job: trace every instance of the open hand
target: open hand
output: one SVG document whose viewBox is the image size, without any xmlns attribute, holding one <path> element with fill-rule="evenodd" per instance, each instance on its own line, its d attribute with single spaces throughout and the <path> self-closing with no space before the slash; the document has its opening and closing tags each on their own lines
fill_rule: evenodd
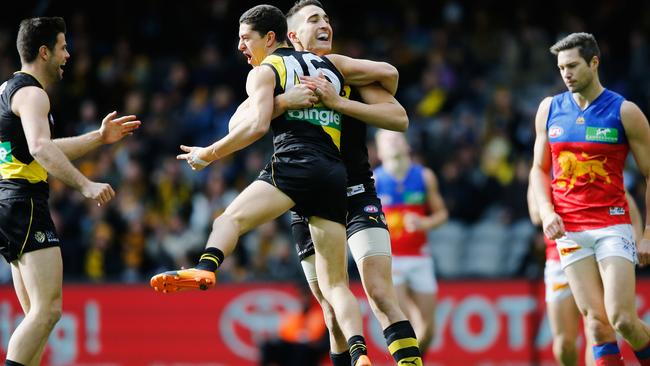
<svg viewBox="0 0 650 366">
<path fill-rule="evenodd" d="M 110 144 L 119 141 L 124 137 L 133 133 L 134 130 L 140 127 L 141 123 L 134 114 L 116 118 L 118 112 L 114 111 L 104 117 L 99 131 L 103 144 Z"/>
</svg>

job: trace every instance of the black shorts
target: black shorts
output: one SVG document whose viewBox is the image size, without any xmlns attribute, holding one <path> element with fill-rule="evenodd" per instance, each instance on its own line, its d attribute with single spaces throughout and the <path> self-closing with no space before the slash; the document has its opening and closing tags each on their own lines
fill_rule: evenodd
<svg viewBox="0 0 650 366">
<path fill-rule="evenodd" d="M 331 158 L 322 154 L 305 149 L 274 154 L 271 161 L 266 166 L 257 179 L 264 181 L 276 187 L 291 198 L 296 203 L 292 210 L 304 217 L 310 217 L 314 216 L 340 223 L 345 225 L 346 209 L 346 173 L 345 168 L 341 160 L 336 158 Z"/>
<path fill-rule="evenodd" d="M 380 228 L 388 230 L 381 204 L 374 191 L 357 194 L 347 198 L 346 234 L 348 239 L 357 232 L 370 228 Z M 291 214 L 291 221 L 292 233 L 298 255 L 301 261 L 309 256 L 314 255 L 315 251 L 308 224 L 308 219 L 293 212 Z"/>
<path fill-rule="evenodd" d="M 9 262 L 16 260 L 25 253 L 47 248 L 60 246 L 60 242 L 50 214 L 48 204 L 46 199 L 33 198 L 27 197 L 0 198 L 0 254 Z"/>
</svg>

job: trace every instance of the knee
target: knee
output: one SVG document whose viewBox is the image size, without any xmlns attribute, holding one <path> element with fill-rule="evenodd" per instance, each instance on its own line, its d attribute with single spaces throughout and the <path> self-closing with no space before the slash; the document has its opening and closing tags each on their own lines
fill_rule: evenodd
<svg viewBox="0 0 650 366">
<path fill-rule="evenodd" d="M 570 339 L 563 335 L 559 335 L 553 338 L 553 351 L 557 358 L 563 359 L 571 356 L 576 354 L 576 348 L 575 339 Z"/>
<path fill-rule="evenodd" d="M 218 231 L 222 229 L 222 225 L 225 223 L 230 225 L 234 225 L 237 231 L 239 232 L 242 225 L 242 220 L 238 219 L 237 216 L 227 212 L 223 213 L 214 219 L 212 227 L 213 231 Z"/>
<path fill-rule="evenodd" d="M 608 320 L 604 314 L 588 314 L 586 318 L 587 322 L 587 330 L 590 334 L 595 343 L 598 344 L 605 342 L 610 342 L 614 340 L 615 336 Z"/>
<path fill-rule="evenodd" d="M 392 307 L 398 305 L 393 303 L 393 302 L 389 295 L 384 286 L 380 286 L 377 284 L 373 283 L 367 285 L 366 289 L 371 307 L 375 310 L 381 313 L 385 314 L 390 312 Z"/>
<path fill-rule="evenodd" d="M 633 330 L 636 319 L 636 315 L 631 313 L 619 311 L 615 311 L 610 317 L 609 320 L 615 331 L 621 335 L 625 335 L 629 334 Z"/>
<path fill-rule="evenodd" d="M 40 323 L 45 327 L 49 329 L 53 328 L 60 319 L 62 315 L 62 309 L 60 303 L 55 303 L 45 307 L 35 309 L 35 315 Z"/>
</svg>

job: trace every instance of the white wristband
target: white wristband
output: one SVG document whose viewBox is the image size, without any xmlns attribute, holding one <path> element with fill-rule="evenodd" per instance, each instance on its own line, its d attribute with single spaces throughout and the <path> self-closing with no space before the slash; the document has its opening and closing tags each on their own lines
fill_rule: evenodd
<svg viewBox="0 0 650 366">
<path fill-rule="evenodd" d="M 194 150 L 190 156 L 190 159 L 192 163 L 202 166 L 206 166 L 210 163 L 198 157 L 198 150 Z"/>
</svg>

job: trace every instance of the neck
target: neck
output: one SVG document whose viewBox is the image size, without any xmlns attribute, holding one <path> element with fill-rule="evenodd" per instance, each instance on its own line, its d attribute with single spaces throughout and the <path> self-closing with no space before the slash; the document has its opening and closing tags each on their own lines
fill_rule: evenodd
<svg viewBox="0 0 650 366">
<path fill-rule="evenodd" d="M 599 81 L 597 76 L 590 85 L 582 91 L 577 93 L 573 93 L 574 98 L 579 106 L 582 108 L 586 108 L 590 104 L 604 91 L 604 88 Z"/>
<path fill-rule="evenodd" d="M 269 55 L 275 51 L 276 50 L 280 48 L 284 48 L 289 47 L 286 41 L 285 42 L 277 43 L 272 46 L 269 50 Z"/>
<path fill-rule="evenodd" d="M 394 177 L 398 179 L 403 179 L 406 175 L 410 167 L 411 163 L 410 158 L 406 157 L 396 157 L 386 160 L 383 164 L 385 170 Z"/>
<path fill-rule="evenodd" d="M 43 88 L 46 89 L 50 84 L 50 82 L 46 76 L 42 69 L 35 64 L 22 64 L 21 71 L 29 74 L 36 78 Z"/>
</svg>

